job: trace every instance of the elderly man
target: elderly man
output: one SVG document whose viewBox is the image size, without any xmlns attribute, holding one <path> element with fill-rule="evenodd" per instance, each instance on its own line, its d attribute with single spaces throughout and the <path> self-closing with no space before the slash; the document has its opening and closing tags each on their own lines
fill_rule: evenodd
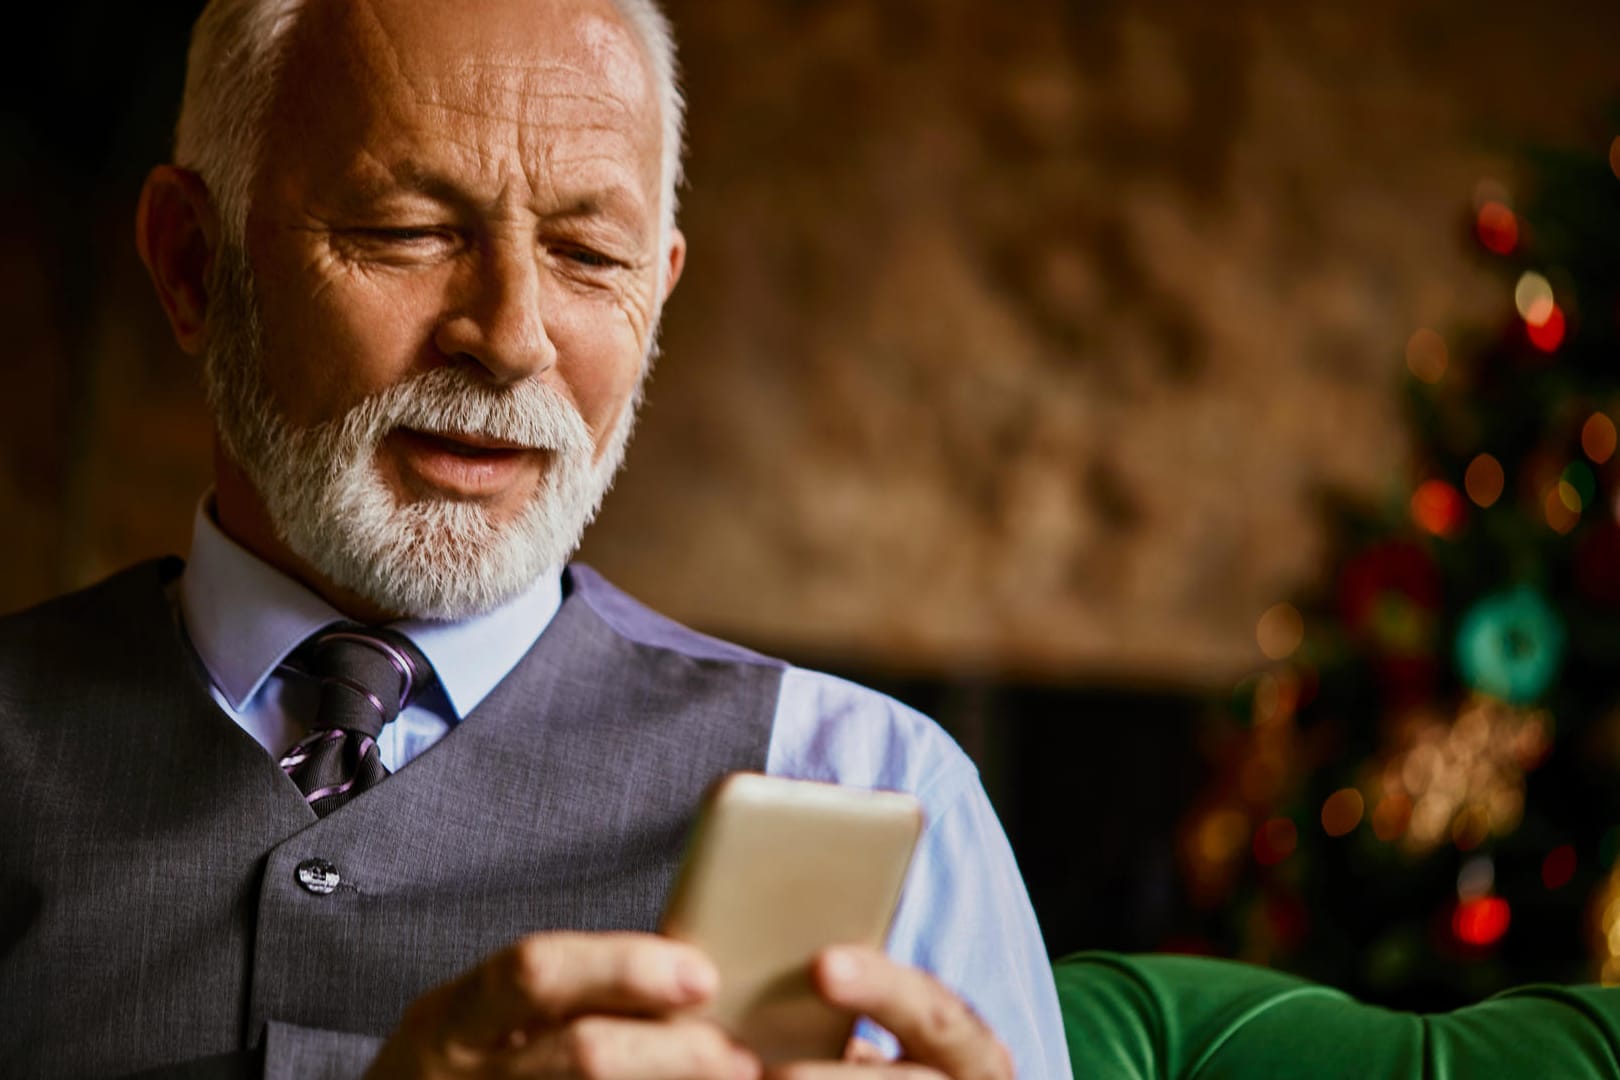
<svg viewBox="0 0 1620 1080">
<path fill-rule="evenodd" d="M 148 564 L 0 624 L 0 899 L 0 1055 L 8 1075 L 102 1075 L 183 1067 L 183 1075 L 742 1078 L 762 1075 L 761 1062 L 693 1013 L 720 977 L 699 952 L 645 932 L 656 924 L 700 792 L 735 768 L 916 792 L 929 819 L 887 954 L 837 947 L 815 959 L 817 991 L 867 1022 L 842 1061 L 780 1066 L 780 1077 L 1010 1077 L 1050 1080 L 1069 1072 L 1047 962 L 1017 870 L 971 766 L 932 723 L 869 691 L 700 636 L 650 613 L 568 558 L 621 461 L 664 301 L 681 275 L 686 244 L 674 224 L 681 109 L 668 30 L 651 0 L 214 0 L 196 25 L 174 165 L 153 170 L 140 203 L 137 242 L 181 348 L 202 358 L 217 428 L 214 492 L 198 511 L 190 560 Z"/>
</svg>

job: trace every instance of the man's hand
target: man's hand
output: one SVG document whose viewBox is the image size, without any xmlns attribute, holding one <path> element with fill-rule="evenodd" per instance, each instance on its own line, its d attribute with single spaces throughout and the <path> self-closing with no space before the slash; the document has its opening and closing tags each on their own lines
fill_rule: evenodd
<svg viewBox="0 0 1620 1080">
<path fill-rule="evenodd" d="M 895 963 L 880 952 L 863 948 L 841 946 L 819 954 L 812 973 L 819 992 L 831 1004 L 869 1018 L 896 1035 L 902 1047 L 902 1060 L 885 1063 L 870 1045 L 854 1039 L 843 1063 L 795 1063 L 774 1068 L 767 1073 L 768 1080 L 1011 1080 L 1015 1072 L 1009 1053 L 988 1028 L 961 999 L 924 972 Z"/>
<path fill-rule="evenodd" d="M 712 997 L 719 981 L 712 964 L 697 949 L 648 934 L 535 934 L 494 955 L 458 979 L 430 991 L 413 1002 L 367 1075 L 368 1080 L 448 1080 L 466 1077 L 538 1077 L 586 1080 L 758 1080 L 759 1061 L 711 1024 L 677 1014 Z"/>
</svg>

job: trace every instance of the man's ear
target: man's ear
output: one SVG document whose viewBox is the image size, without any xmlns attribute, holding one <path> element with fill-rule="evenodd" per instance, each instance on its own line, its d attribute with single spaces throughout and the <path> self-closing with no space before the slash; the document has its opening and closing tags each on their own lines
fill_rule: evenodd
<svg viewBox="0 0 1620 1080">
<path fill-rule="evenodd" d="M 206 342 L 207 276 L 218 245 L 219 225 L 213 201 L 201 178 L 192 172 L 169 164 L 155 167 L 145 180 L 136 215 L 136 244 L 180 347 L 191 356 L 200 355 Z"/>
<path fill-rule="evenodd" d="M 666 254 L 668 263 L 665 269 L 663 294 L 659 299 L 661 304 L 666 301 L 680 278 L 683 269 L 687 249 L 684 234 L 677 228 L 672 228 L 669 237 L 668 248 Z"/>
</svg>

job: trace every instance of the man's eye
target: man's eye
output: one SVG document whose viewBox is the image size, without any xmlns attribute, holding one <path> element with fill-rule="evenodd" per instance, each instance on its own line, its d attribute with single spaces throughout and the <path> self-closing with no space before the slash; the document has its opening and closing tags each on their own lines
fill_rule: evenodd
<svg viewBox="0 0 1620 1080">
<path fill-rule="evenodd" d="M 447 239 L 442 230 L 425 227 L 379 227 L 362 230 L 363 234 L 376 241 L 410 245 L 441 242 Z"/>
<path fill-rule="evenodd" d="M 337 238 L 341 249 L 347 251 L 350 257 L 364 261 L 390 265 L 415 265 L 439 260 L 455 253 L 460 248 L 460 236 L 455 230 L 438 226 L 361 226 L 340 231 Z"/>
<path fill-rule="evenodd" d="M 620 261 L 608 255 L 587 248 L 571 247 L 561 247 L 553 250 L 559 257 L 580 266 L 595 269 L 612 267 L 620 265 Z"/>
</svg>

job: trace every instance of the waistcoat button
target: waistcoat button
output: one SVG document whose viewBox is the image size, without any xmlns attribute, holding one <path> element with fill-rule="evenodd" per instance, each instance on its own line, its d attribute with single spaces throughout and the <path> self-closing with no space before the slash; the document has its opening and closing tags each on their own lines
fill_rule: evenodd
<svg viewBox="0 0 1620 1080">
<path fill-rule="evenodd" d="M 326 895 L 335 891 L 342 879 L 335 865 L 326 860 L 318 858 L 310 858 L 298 864 L 296 872 L 300 885 L 309 892 L 318 895 Z"/>
</svg>

